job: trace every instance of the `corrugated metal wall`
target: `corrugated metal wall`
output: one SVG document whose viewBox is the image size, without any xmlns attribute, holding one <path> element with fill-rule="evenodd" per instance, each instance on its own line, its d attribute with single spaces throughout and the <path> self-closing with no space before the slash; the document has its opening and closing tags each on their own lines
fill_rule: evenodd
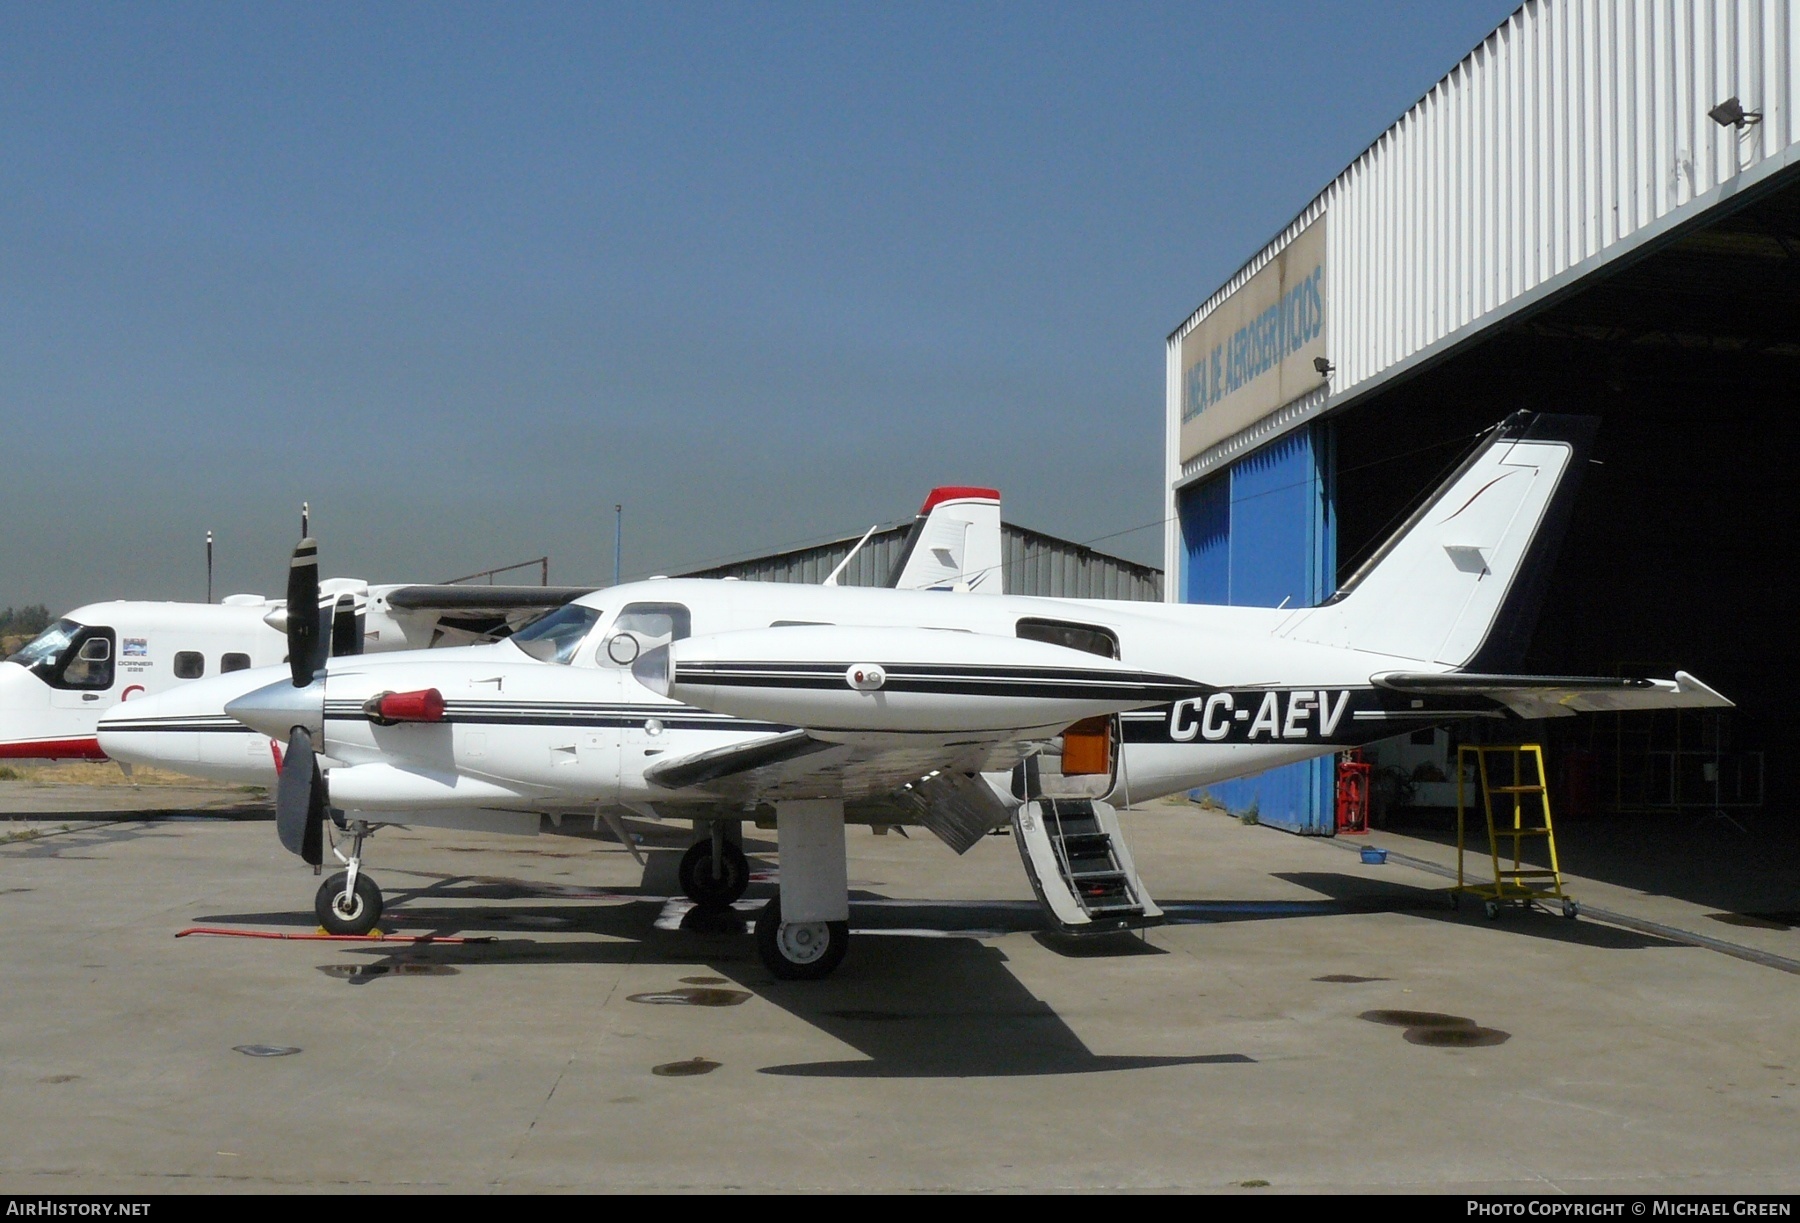
<svg viewBox="0 0 1800 1223">
<path fill-rule="evenodd" d="M 1643 245 L 1765 179 L 1800 164 L 1800 0 L 1528 0 L 1317 196 L 1308 208 L 1203 304 L 1169 340 L 1168 414 L 1179 422 L 1179 341 L 1321 215 L 1327 227 L 1327 348 L 1335 365 L 1329 394 L 1299 412 L 1282 409 L 1287 428 L 1369 392 L 1388 378 Z M 1168 459 L 1170 488 L 1229 461 L 1247 447 L 1227 439 L 1183 464 L 1171 443 Z M 1713 122 L 1707 111 L 1733 96 L 1762 119 L 1740 130 Z M 1177 548 L 1172 527 L 1165 556 L 1172 564 Z"/>
<path fill-rule="evenodd" d="M 1009 594 L 1054 597 L 1157 601 L 1163 599 L 1161 571 L 1103 553 L 1086 546 L 1008 524 L 1003 524 L 1004 591 Z M 844 559 L 860 535 L 823 544 L 680 575 L 696 577 L 736 577 L 744 580 L 818 584 Z M 876 532 L 855 557 L 838 582 L 846 586 L 879 586 L 887 584 L 903 553 L 910 523 Z"/>
<path fill-rule="evenodd" d="M 1506 21 L 1339 177 L 1326 194 L 1334 397 L 1593 259 L 1730 182 L 1746 178 L 1795 144 L 1800 81 L 1795 65 L 1800 0 L 1532 0 Z M 1709 119 L 1707 111 L 1733 95 L 1763 119 L 1739 131 Z"/>
</svg>

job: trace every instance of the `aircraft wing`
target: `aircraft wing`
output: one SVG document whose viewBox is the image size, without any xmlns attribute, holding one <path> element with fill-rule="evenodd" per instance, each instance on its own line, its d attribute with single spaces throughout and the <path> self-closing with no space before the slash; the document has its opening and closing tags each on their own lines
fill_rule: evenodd
<svg viewBox="0 0 1800 1223">
<path fill-rule="evenodd" d="M 1479 696 L 1494 699 L 1522 718 L 1568 717 L 1581 712 L 1605 712 L 1675 708 L 1730 708 L 1734 703 L 1686 672 L 1677 672 L 1673 680 L 1584 677 L 1392 672 L 1374 675 L 1371 682 L 1382 689 L 1424 696 Z"/>
<path fill-rule="evenodd" d="M 1043 727 L 1011 732 L 861 736 L 850 742 L 827 740 L 801 729 L 661 762 L 646 770 L 646 780 L 675 789 L 694 787 L 736 801 L 776 801 L 801 798 L 869 799 L 888 796 L 934 773 L 971 774 L 1008 769 L 1060 728 Z"/>
<path fill-rule="evenodd" d="M 591 592 L 593 587 L 568 587 L 458 584 L 454 585 L 416 584 L 392 587 L 377 587 L 372 591 L 385 599 L 388 606 L 397 611 L 435 613 L 465 616 L 501 616 L 520 611 L 555 609 Z"/>
</svg>

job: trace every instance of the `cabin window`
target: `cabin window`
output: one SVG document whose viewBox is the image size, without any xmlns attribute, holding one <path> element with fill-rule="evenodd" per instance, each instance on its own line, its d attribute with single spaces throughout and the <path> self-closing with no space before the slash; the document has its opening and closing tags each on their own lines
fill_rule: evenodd
<svg viewBox="0 0 1800 1223">
<path fill-rule="evenodd" d="M 684 605 L 669 603 L 633 603 L 624 608 L 608 632 L 598 661 L 619 666 L 629 666 L 644 653 L 691 635 L 691 615 Z"/>
<path fill-rule="evenodd" d="M 229 652 L 222 655 L 220 669 L 221 673 L 228 673 L 251 668 L 251 657 L 247 653 L 235 652 Z"/>
<path fill-rule="evenodd" d="M 109 636 L 88 636 L 76 646 L 73 655 L 63 668 L 60 686 L 69 688 L 90 689 L 103 689 L 111 687 L 113 675 L 112 641 Z"/>
<path fill-rule="evenodd" d="M 203 653 L 196 651 L 180 651 L 175 654 L 173 665 L 173 676 L 178 679 L 195 679 L 204 676 L 205 667 Z"/>
<path fill-rule="evenodd" d="M 1104 627 L 1046 619 L 1021 619 L 1017 625 L 1017 636 L 1022 639 L 1038 641 L 1114 659 L 1120 657 L 1116 633 Z"/>
</svg>

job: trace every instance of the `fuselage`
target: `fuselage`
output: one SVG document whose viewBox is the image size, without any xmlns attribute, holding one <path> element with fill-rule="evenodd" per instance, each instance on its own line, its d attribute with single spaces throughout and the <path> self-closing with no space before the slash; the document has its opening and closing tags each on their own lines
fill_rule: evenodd
<svg viewBox="0 0 1800 1223">
<path fill-rule="evenodd" d="M 669 788 L 645 777 L 655 765 L 791 730 L 782 720 L 730 716 L 657 694 L 638 680 L 631 667 L 648 652 L 681 640 L 780 627 L 832 626 L 941 631 L 1045 642 L 1076 660 L 1093 655 L 1191 682 L 1191 696 L 1162 693 L 1117 718 L 1111 771 L 1083 784 L 1137 801 L 1379 739 L 1447 715 L 1432 702 L 1401 699 L 1373 688 L 1369 677 L 1399 660 L 1283 638 L 1280 631 L 1304 611 L 995 596 L 706 580 L 663 580 L 631 584 L 585 596 L 506 641 L 487 645 L 331 659 L 324 674 L 323 745 L 334 805 L 375 812 L 429 807 L 570 809 L 718 802 L 706 789 Z M 287 675 L 284 667 L 166 695 L 108 716 L 99 737 L 108 754 L 230 780 L 269 781 L 267 739 L 223 714 L 226 699 Z M 368 713 L 372 697 L 428 689 L 442 694 L 442 720 L 384 725 Z M 815 667 L 877 660 L 806 658 Z M 253 736 L 261 748 L 229 747 Z M 796 646 L 819 635 L 796 633 Z"/>
</svg>

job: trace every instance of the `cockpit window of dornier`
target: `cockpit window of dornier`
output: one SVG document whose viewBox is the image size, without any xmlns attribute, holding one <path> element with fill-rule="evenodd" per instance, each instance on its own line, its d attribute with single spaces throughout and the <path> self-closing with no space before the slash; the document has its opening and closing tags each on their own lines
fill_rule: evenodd
<svg viewBox="0 0 1800 1223">
<path fill-rule="evenodd" d="M 27 667 L 52 687 L 87 690 L 103 690 L 112 687 L 114 675 L 114 633 L 111 628 L 86 626 L 64 619 L 54 623 L 36 638 L 14 654 L 8 660 Z"/>
<path fill-rule="evenodd" d="M 603 664 L 629 666 L 644 653 L 688 636 L 692 632 L 690 611 L 683 605 L 671 603 L 635 603 L 626 606 L 608 631 L 598 659 Z"/>
<path fill-rule="evenodd" d="M 512 634 L 509 639 L 530 656 L 545 662 L 569 664 L 582 641 L 601 617 L 602 611 L 578 604 L 569 604 L 551 612 Z"/>
<path fill-rule="evenodd" d="M 70 620 L 62 619 L 53 623 L 27 644 L 10 656 L 7 660 L 35 670 L 41 663 L 57 661 L 67 649 L 82 626 Z"/>
</svg>

